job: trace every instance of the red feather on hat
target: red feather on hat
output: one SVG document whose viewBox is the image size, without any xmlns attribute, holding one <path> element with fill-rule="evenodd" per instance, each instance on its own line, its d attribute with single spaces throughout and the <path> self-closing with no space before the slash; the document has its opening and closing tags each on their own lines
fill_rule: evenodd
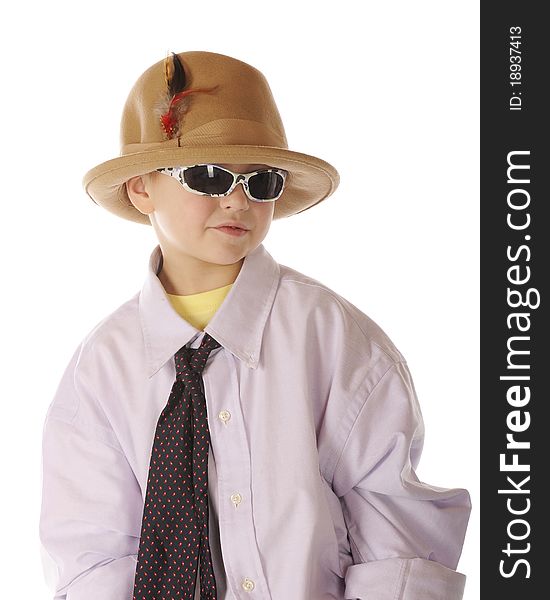
<svg viewBox="0 0 550 600">
<path fill-rule="evenodd" d="M 162 97 L 156 105 L 155 110 L 159 117 L 162 128 L 168 139 L 181 136 L 182 131 L 183 119 L 190 107 L 190 94 L 198 92 L 209 92 L 217 88 L 218 86 L 210 88 L 199 88 L 184 90 L 187 80 L 184 67 L 178 55 L 172 52 L 171 56 L 167 56 L 164 62 L 165 72 L 165 81 L 166 89 L 163 93 Z"/>
</svg>

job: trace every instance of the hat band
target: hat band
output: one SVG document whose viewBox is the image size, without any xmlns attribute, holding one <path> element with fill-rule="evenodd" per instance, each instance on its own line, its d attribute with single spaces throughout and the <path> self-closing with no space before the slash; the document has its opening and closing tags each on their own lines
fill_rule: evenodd
<svg viewBox="0 0 550 600">
<path fill-rule="evenodd" d="M 226 145 L 251 145 L 276 147 L 288 149 L 286 137 L 272 130 L 263 123 L 244 119 L 219 119 L 199 126 L 179 137 L 161 142 L 151 143 L 132 143 L 121 146 L 121 156 L 128 154 L 171 147 L 217 146 Z"/>
</svg>

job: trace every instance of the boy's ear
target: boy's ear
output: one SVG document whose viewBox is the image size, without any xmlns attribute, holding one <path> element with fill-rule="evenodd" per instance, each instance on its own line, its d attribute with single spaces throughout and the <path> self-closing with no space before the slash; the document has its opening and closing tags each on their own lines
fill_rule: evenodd
<svg viewBox="0 0 550 600">
<path fill-rule="evenodd" d="M 137 210 L 146 215 L 151 213 L 154 209 L 150 196 L 145 185 L 144 177 L 140 176 L 135 176 L 125 182 L 126 190 L 130 201 Z"/>
</svg>

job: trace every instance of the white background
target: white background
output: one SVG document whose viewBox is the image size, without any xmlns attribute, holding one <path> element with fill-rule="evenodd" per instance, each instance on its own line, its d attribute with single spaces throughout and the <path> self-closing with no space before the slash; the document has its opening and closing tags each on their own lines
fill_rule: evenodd
<svg viewBox="0 0 550 600">
<path fill-rule="evenodd" d="M 228 54 L 256 66 L 266 75 L 284 122 L 290 148 L 324 158 L 340 171 L 341 185 L 333 196 L 308 212 L 275 222 L 263 243 L 276 260 L 320 280 L 360 308 L 382 326 L 408 360 L 425 418 L 426 439 L 418 476 L 429 484 L 469 489 L 474 507 L 458 570 L 468 575 L 464 600 L 479 599 L 479 488 L 478 484 L 479 332 L 478 212 L 479 208 L 479 5 L 474 1 L 324 2 L 139 2 L 135 0 L 91 3 L 27 2 L 4 9 L 1 23 L 2 131 L 2 397 L 1 443 L 2 597 L 52 600 L 42 578 L 38 534 L 41 493 L 41 439 L 44 416 L 62 374 L 77 344 L 95 324 L 140 289 L 156 239 L 151 227 L 123 220 L 95 205 L 83 192 L 80 179 L 89 168 L 118 155 L 119 118 L 128 92 L 140 73 L 171 51 L 206 50 Z"/>
</svg>

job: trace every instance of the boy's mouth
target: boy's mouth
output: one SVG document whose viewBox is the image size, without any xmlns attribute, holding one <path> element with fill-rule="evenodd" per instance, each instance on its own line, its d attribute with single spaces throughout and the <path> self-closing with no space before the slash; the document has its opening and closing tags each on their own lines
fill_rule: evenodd
<svg viewBox="0 0 550 600">
<path fill-rule="evenodd" d="M 246 234 L 248 230 L 244 228 L 233 226 L 231 226 L 224 225 L 213 228 L 230 235 L 239 236 Z"/>
<path fill-rule="evenodd" d="M 230 222 L 226 222 L 222 223 L 215 227 L 216 228 L 229 227 L 229 228 L 245 230 L 245 231 L 249 229 L 246 225 L 242 224 L 243 223 L 228 221 Z"/>
</svg>

